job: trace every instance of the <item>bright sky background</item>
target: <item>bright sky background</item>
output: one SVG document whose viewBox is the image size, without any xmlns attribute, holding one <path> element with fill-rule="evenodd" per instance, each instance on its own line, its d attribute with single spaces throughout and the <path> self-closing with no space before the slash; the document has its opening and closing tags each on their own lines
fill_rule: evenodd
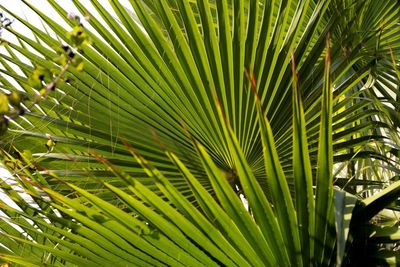
<svg viewBox="0 0 400 267">
<path fill-rule="evenodd" d="M 24 4 L 22 0 L 0 0 L 0 4 L 6 11 L 6 16 L 9 18 L 15 17 L 12 14 L 25 20 L 39 28 L 44 29 L 43 25 L 37 14 Z M 47 0 L 26 0 L 46 15 L 55 20 L 60 25 L 68 27 L 67 24 L 50 5 Z M 26 37 L 34 38 L 29 29 L 19 21 L 16 18 L 12 24 L 12 28 L 18 32 L 22 32 Z M 79 14 L 79 12 L 74 5 L 72 0 L 56 0 L 68 13 Z M 79 0 L 89 11 L 96 15 L 97 13 L 90 3 L 90 0 Z M 12 42 L 16 42 L 16 39 L 6 31 L 2 31 L 2 38 Z M 107 10 L 112 11 L 112 9 L 107 0 L 99 0 L 99 2 L 107 7 L 108 6 Z M 129 0 L 119 0 L 121 4 L 125 4 L 130 7 Z M 0 178 L 7 174 L 4 169 L 0 168 Z M 0 52 L 8 53 L 0 47 Z M 92 28 L 83 22 L 88 29 Z M 97 15 L 97 18 L 101 20 Z"/>
<path fill-rule="evenodd" d="M 37 15 L 23 4 L 22 0 L 0 0 L 0 4 L 5 8 L 31 23 L 36 25 L 40 27 L 41 23 Z M 58 15 L 51 7 L 46 0 L 29 0 L 26 2 L 32 3 L 36 7 L 38 7 L 40 11 L 53 18 L 59 17 Z M 59 1 L 66 10 L 77 13 L 72 3 L 72 0 L 62 0 L 64 1 Z M 29 31 L 26 31 L 26 27 L 22 23 L 15 21 L 12 26 L 15 30 L 22 30 L 30 35 Z M 63 21 L 59 19 L 58 23 L 63 23 Z"/>
<path fill-rule="evenodd" d="M 37 14 L 24 4 L 22 0 L 0 0 L 0 7 L 1 11 L 6 11 L 6 15 L 9 19 L 17 16 L 25 20 L 39 28 L 44 29 L 43 25 Z M 67 24 L 50 5 L 47 0 L 26 0 L 40 11 L 54 20 L 59 24 L 63 26 L 68 26 Z M 27 37 L 34 38 L 29 29 L 16 19 L 12 24 L 12 28 L 16 31 L 22 33 Z M 69 13 L 79 14 L 79 12 L 74 5 L 72 0 L 54 0 L 58 3 Z M 95 15 L 98 13 L 95 10 L 90 4 L 90 0 L 77 0 L 81 3 Z M 12 178 L 9 172 L 0 166 L 0 179 L 8 179 Z M 1 37 L 7 41 L 16 42 L 16 39 L 6 31 L 3 31 Z M 0 199 L 1 199 L 12 206 L 17 207 L 13 205 L 11 200 L 10 200 L 0 191 Z M 107 0 L 99 0 L 100 3 L 107 7 L 108 6 L 107 10 L 112 11 L 112 9 Z M 119 0 L 120 3 L 128 7 L 130 7 L 129 0 Z M 0 47 L 0 52 L 8 53 Z M 84 23 L 87 28 L 91 30 L 91 27 Z M 95 17 L 102 21 L 98 16 Z"/>
<path fill-rule="evenodd" d="M 21 0 L 0 0 L 0 5 L 19 16 L 23 18 L 36 25 L 41 26 L 41 23 L 36 14 L 30 10 L 23 4 Z M 46 0 L 33 0 L 35 1 L 30 1 L 40 8 L 41 11 L 53 17 L 56 15 L 49 5 Z M 12 27 L 16 30 L 20 32 L 24 32 L 28 36 L 32 36 L 23 24 L 17 21 L 13 21 Z M 4 179 L 5 178 L 10 177 L 10 174 L 4 169 L 0 167 L 0 177 Z M 15 41 L 15 39 L 9 34 L 5 31 L 2 32 L 2 38 Z M 63 0 L 64 3 L 68 9 L 68 5 L 72 9 L 72 0 Z"/>
<path fill-rule="evenodd" d="M 41 22 L 37 15 L 23 4 L 22 0 L 0 0 L 0 5 L 5 9 L 10 11 L 7 15 L 8 18 L 13 17 L 10 13 L 14 13 L 15 15 L 20 17 L 26 20 L 32 24 L 43 29 L 42 23 Z M 51 7 L 46 0 L 29 0 L 26 2 L 32 3 L 34 6 L 39 8 L 39 10 L 52 18 L 57 18 L 56 20 L 59 24 L 63 25 L 67 25 L 58 15 Z M 24 34 L 29 37 L 34 37 L 27 28 L 27 27 L 17 20 L 15 20 L 12 24 L 13 29 Z M 65 10 L 76 14 L 79 13 L 73 4 L 72 0 L 62 0 L 57 2 L 61 3 Z M 11 177 L 8 171 L 0 166 L 0 179 L 10 179 Z M 7 40 L 15 42 L 15 38 L 4 30 L 1 37 Z M 8 204 L 17 208 L 15 204 L 13 205 L 12 201 L 6 197 L 0 190 L 0 198 Z M 82 3 L 87 2 L 87 0 L 83 0 Z"/>
</svg>

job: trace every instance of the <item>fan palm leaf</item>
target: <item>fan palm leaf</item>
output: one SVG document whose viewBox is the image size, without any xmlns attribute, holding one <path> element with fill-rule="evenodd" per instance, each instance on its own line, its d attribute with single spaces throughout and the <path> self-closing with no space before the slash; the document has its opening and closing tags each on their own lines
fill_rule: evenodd
<svg viewBox="0 0 400 267">
<path fill-rule="evenodd" d="M 242 4 L 233 2 L 209 3 L 205 1 L 194 2 L 131 2 L 138 20 L 132 15 L 133 11 L 115 1 L 110 2 L 119 20 L 95 0 L 93 6 L 99 15 L 94 15 L 79 1 L 74 2 L 82 14 L 89 15 L 91 29 L 84 30 L 92 37 L 93 45 L 82 48 L 85 70 L 81 73 L 71 67 L 66 76 L 71 78 L 72 84 L 59 83 L 59 92 L 51 96 L 59 102 L 50 99 L 42 100 L 41 110 L 30 112 L 25 116 L 42 134 L 31 132 L 28 122 L 19 122 L 24 130 L 17 129 L 16 134 L 26 136 L 23 141 L 44 137 L 47 132 L 58 143 L 54 152 L 68 153 L 77 161 L 91 161 L 86 155 L 89 147 L 122 161 L 118 165 L 123 165 L 124 152 L 121 137 L 130 141 L 146 156 L 161 167 L 165 159 L 157 143 L 147 137 L 154 131 L 165 145 L 180 155 L 195 169 L 199 166 L 189 141 L 182 130 L 182 124 L 190 129 L 194 137 L 204 145 L 220 168 L 228 172 L 235 170 L 225 142 L 213 100 L 217 96 L 256 175 L 263 175 L 259 135 L 250 84 L 254 81 L 263 106 L 277 137 L 279 154 L 283 160 L 287 159 L 284 170 L 291 170 L 291 127 L 288 119 L 291 115 L 290 100 L 291 74 L 289 61 L 291 50 L 294 54 L 305 101 L 305 110 L 309 123 L 306 129 L 317 134 L 318 127 L 312 127 L 319 116 L 315 109 L 319 102 L 320 95 L 316 89 L 320 84 L 324 64 L 321 58 L 327 31 L 334 33 L 332 50 L 334 61 L 332 72 L 337 110 L 352 106 L 357 103 L 341 103 L 340 98 L 370 76 L 375 65 L 390 58 L 380 59 L 375 47 L 378 42 L 381 50 L 395 45 L 395 39 L 384 44 L 383 36 L 392 35 L 396 28 L 391 26 L 395 21 L 396 4 L 385 3 L 379 10 L 387 9 L 391 16 L 384 21 L 371 23 L 375 28 L 365 29 L 367 22 L 357 17 L 353 18 L 362 30 L 352 39 L 342 32 L 340 17 L 334 15 L 342 7 L 334 1 L 299 1 L 255 3 L 251 1 Z M 376 114 L 382 115 L 381 107 L 372 112 L 375 101 L 356 100 L 365 110 L 355 108 L 353 113 L 345 113 L 341 110 L 333 121 L 338 122 L 335 131 L 335 152 L 347 151 L 357 140 L 361 146 L 371 139 L 382 140 L 383 133 L 372 133 L 377 124 L 366 122 L 356 128 L 355 123 L 361 120 L 367 121 Z M 20 39 L 37 51 L 26 51 L 25 45 L 7 44 L 8 50 L 21 52 L 34 64 L 49 69 L 58 67 L 50 61 L 57 56 L 54 49 L 60 42 L 28 22 L 18 18 L 37 36 L 34 41 L 12 30 Z M 34 154 L 51 160 L 51 169 L 57 170 L 57 163 L 66 166 L 65 157 L 33 145 Z M 66 37 L 68 31 L 27 2 L 57 35 Z M 343 12 L 377 12 L 378 7 L 355 3 L 343 8 Z M 11 53 L 3 57 L 4 65 L 11 61 L 29 74 L 30 66 Z M 67 13 L 55 1 L 48 1 L 72 27 L 74 22 L 67 18 Z M 9 69 L 6 74 L 16 78 L 24 89 L 27 85 L 27 79 Z M 355 137 L 351 129 L 368 133 L 369 139 Z M 95 116 L 104 106 L 108 107 L 107 118 Z M 343 37 L 355 48 L 343 48 Z M 254 80 L 249 82 L 242 74 L 249 71 Z M 343 49 L 350 49 L 353 54 L 341 55 Z M 353 97 L 360 99 L 362 92 L 358 90 Z M 69 168 L 80 169 L 79 164 L 75 162 Z M 357 139 L 348 144 L 345 138 Z M 390 124 L 378 124 L 388 129 Z M 310 141 L 315 140 L 310 133 Z M 83 157 L 74 157 L 78 153 Z M 358 155 L 353 153 L 349 157 Z"/>
<path fill-rule="evenodd" d="M 33 3 L 20 0 L 41 18 L 44 28 L 40 28 L 2 6 L 5 11 L 30 30 L 33 39 L 7 25 L 6 30 L 17 38 L 17 42 L 2 40 L 0 82 L 6 105 L 0 106 L 2 134 L 1 145 L 5 164 L 14 176 L 14 182 L 32 197 L 26 200 L 4 181 L 2 187 L 22 211 L 2 202 L 1 207 L 7 216 L 1 227 L 5 233 L 2 243 L 14 253 L 4 253 L 3 259 L 24 265 L 43 263 L 86 265 L 113 262 L 123 265 L 202 265 L 253 266 L 285 264 L 304 265 L 339 265 L 345 255 L 346 234 L 341 236 L 335 253 L 334 219 L 344 225 L 343 212 L 334 217 L 334 210 L 346 209 L 334 202 L 334 183 L 365 198 L 357 185 L 370 194 L 372 186 L 384 187 L 371 165 L 383 166 L 384 178 L 398 171 L 398 113 L 399 3 L 395 1 L 316 0 L 254 1 L 225 0 L 167 1 L 92 2 L 72 1 L 84 20 L 64 9 L 62 3 L 52 0 L 46 1 L 65 22 L 65 27 Z M 11 92 L 18 92 L 28 99 L 21 108 L 25 115 L 12 117 L 8 113 L 18 109 L 11 106 Z M 43 83 L 47 88 L 57 74 L 62 78 L 51 93 L 41 97 Z M 29 261 L 18 250 L 18 242 L 29 247 Z M 8 224 L 7 219 L 25 230 L 25 236 Z M 249 211 L 242 204 L 240 194 L 249 202 Z M 380 200 L 379 211 L 390 203 Z M 360 215 L 363 223 L 372 217 Z M 391 203 L 397 195 L 388 194 Z M 61 50 L 72 48 L 71 55 Z M 397 190 L 396 183 L 390 189 Z"/>
</svg>

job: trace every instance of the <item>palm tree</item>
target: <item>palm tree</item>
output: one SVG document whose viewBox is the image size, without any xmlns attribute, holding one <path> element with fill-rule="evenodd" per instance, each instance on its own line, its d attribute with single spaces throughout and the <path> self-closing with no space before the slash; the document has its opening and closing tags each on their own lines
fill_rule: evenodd
<svg viewBox="0 0 400 267">
<path fill-rule="evenodd" d="M 47 0 L 70 27 L 63 27 L 33 4 L 21 1 L 40 16 L 46 28 L 42 30 L 3 7 L 4 11 L 31 30 L 35 38 L 30 39 L 2 20 L 4 29 L 18 38 L 16 43 L 3 40 L 0 102 L 3 162 L 14 178 L 1 181 L 1 188 L 17 206 L 1 201 L 0 207 L 4 214 L 0 221 L 1 237 L 0 257 L 5 262 L 25 266 L 49 265 L 194 266 L 286 266 L 380 264 L 396 264 L 398 260 L 399 225 L 395 210 L 399 210 L 399 152 L 398 115 L 399 2 L 395 1 L 320 0 L 242 1 L 131 0 L 126 6 L 115 0 L 107 4 L 92 0 L 90 6 L 73 0 L 81 15 L 70 14 L 53 0 Z"/>
</svg>

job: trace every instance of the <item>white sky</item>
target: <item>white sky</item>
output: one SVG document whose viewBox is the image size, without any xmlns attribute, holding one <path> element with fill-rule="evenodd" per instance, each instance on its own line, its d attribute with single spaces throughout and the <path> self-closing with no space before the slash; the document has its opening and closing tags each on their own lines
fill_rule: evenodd
<svg viewBox="0 0 400 267">
<path fill-rule="evenodd" d="M 44 29 L 42 24 L 37 14 L 24 4 L 22 0 L 0 0 L 0 11 L 6 11 L 6 17 L 12 18 L 8 12 L 13 13 L 18 16 L 39 28 Z M 26 0 L 30 3 L 62 26 L 68 26 L 61 17 L 59 17 L 58 13 L 52 9 L 51 5 L 45 0 Z M 74 5 L 72 0 L 56 0 L 56 2 L 62 6 L 64 10 L 70 13 L 80 14 Z M 16 19 L 12 24 L 12 28 L 18 32 L 24 33 L 24 35 L 33 38 L 33 36 L 25 25 Z M 79 0 L 87 9 L 95 15 L 98 13 L 95 10 L 90 4 L 90 0 Z M 9 172 L 0 166 L 0 179 L 12 178 Z M 16 39 L 6 31 L 2 31 L 2 38 L 12 42 L 16 42 Z M 111 13 L 112 9 L 107 0 L 98 0 L 101 4 L 108 6 L 107 10 Z M 118 0 L 126 6 L 130 6 L 129 0 Z M 5 196 L 0 192 L 0 199 L 9 202 Z M 85 25 L 89 29 L 90 29 L 90 25 Z M 0 46 L 0 51 L 5 52 L 4 51 Z M 101 19 L 97 15 L 96 17 L 101 21 Z"/>
<path fill-rule="evenodd" d="M 41 22 L 37 15 L 31 10 L 23 4 L 22 0 L 0 0 L 0 6 L 1 6 L 18 16 L 28 21 L 32 24 L 43 29 Z M 35 7 L 39 7 L 40 11 L 44 13 L 52 18 L 60 18 L 56 20 L 59 24 L 66 25 L 66 24 L 51 7 L 46 0 L 28 0 L 29 3 L 32 3 Z M 17 31 L 25 34 L 26 36 L 33 37 L 33 36 L 30 32 L 22 23 L 17 20 L 15 20 L 12 24 L 13 29 Z M 73 6 L 72 0 L 63 0 L 58 2 L 69 12 L 78 13 L 77 9 Z M 0 166 L 0 179 L 6 180 L 12 177 L 9 172 Z M 8 204 L 16 208 L 17 208 L 15 204 L 13 204 L 11 200 L 2 193 L 0 191 L 0 198 Z M 1 37 L 7 40 L 16 42 L 12 35 L 9 34 L 4 30 Z M 81 2 L 87 2 L 86 0 Z"/>
<path fill-rule="evenodd" d="M 35 14 L 24 6 L 21 0 L 0 0 L 0 5 L 14 13 L 19 16 L 23 18 L 28 18 L 29 22 L 34 22 L 36 25 L 40 25 L 40 21 Z M 38 4 L 41 8 L 41 10 L 48 14 L 52 12 L 51 11 L 46 1 L 42 0 L 33 1 Z M 24 32 L 28 35 L 31 35 L 22 24 L 15 20 L 12 26 L 15 30 Z M 6 169 L 0 168 L 0 178 L 3 179 L 10 177 L 10 175 Z M 14 40 L 11 35 L 4 30 L 1 37 L 8 40 Z M 72 3 L 70 0 L 65 1 L 70 4 Z M 2 198 L 4 201 L 3 197 Z"/>
<path fill-rule="evenodd" d="M 0 12 L 6 11 L 6 17 L 12 18 L 9 13 L 13 13 L 23 19 L 39 28 L 44 29 L 44 28 L 37 14 L 28 7 L 20 0 L 0 0 Z M 30 3 L 59 24 L 68 27 L 67 23 L 60 17 L 57 12 L 53 10 L 50 4 L 48 4 L 47 0 L 26 0 Z M 34 37 L 26 26 L 17 19 L 12 23 L 12 28 L 16 31 L 24 34 L 24 35 L 33 39 Z M 79 14 L 78 10 L 75 7 L 72 0 L 54 0 L 60 5 L 69 13 Z M 0 199 L 12 207 L 18 209 L 20 208 L 6 195 L 0 190 Z M 9 172 L 0 165 L 0 179 L 5 180 L 9 180 L 12 182 L 13 178 Z M 90 0 L 77 0 L 82 4 L 101 21 L 103 20 L 97 16 L 97 12 L 95 10 L 90 4 Z M 7 41 L 16 42 L 17 40 L 10 34 L 3 30 L 1 37 Z M 106 6 L 108 11 L 115 16 L 110 5 L 108 4 L 108 0 L 99 0 L 100 3 Z M 130 7 L 129 0 L 119 0 L 119 2 L 127 7 Z M 7 52 L 0 45 L 0 51 L 7 54 Z M 30 197 L 23 193 L 22 195 L 25 199 L 29 199 Z M 0 211 L 0 218 L 6 215 Z M 84 24 L 89 29 L 91 29 L 90 25 Z M 13 226 L 20 230 L 20 228 L 14 225 Z"/>
<path fill-rule="evenodd" d="M 41 23 L 38 17 L 34 12 L 24 5 L 21 0 L 0 0 L 0 4 L 6 9 L 12 12 L 33 24 L 41 27 Z M 33 4 L 35 7 L 39 7 L 40 11 L 53 18 L 59 17 L 58 15 L 51 7 L 46 0 L 28 0 L 28 2 Z M 62 0 L 64 1 L 59 1 L 66 10 L 77 13 L 73 5 L 71 0 Z M 16 30 L 20 31 L 21 30 L 25 32 L 29 35 L 31 34 L 27 31 L 24 25 L 18 21 L 14 21 L 12 27 Z M 57 21 L 62 24 L 63 22 L 61 19 Z M 5 38 L 9 36 L 6 34 Z"/>
</svg>

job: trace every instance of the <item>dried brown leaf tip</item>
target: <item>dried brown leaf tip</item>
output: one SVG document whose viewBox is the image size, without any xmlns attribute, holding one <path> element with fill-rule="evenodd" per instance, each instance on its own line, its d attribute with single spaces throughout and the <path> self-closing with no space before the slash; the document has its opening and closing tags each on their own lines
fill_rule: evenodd
<svg viewBox="0 0 400 267">
<path fill-rule="evenodd" d="M 330 65 L 330 34 L 328 31 L 326 38 L 326 53 L 325 62 L 327 66 Z"/>
<path fill-rule="evenodd" d="M 257 89 L 256 78 L 251 68 L 247 69 L 246 67 L 244 70 L 244 73 L 246 77 L 250 83 L 250 87 L 256 97 L 257 101 L 260 102 L 261 102 L 261 99 L 259 95 L 258 94 Z"/>
</svg>

